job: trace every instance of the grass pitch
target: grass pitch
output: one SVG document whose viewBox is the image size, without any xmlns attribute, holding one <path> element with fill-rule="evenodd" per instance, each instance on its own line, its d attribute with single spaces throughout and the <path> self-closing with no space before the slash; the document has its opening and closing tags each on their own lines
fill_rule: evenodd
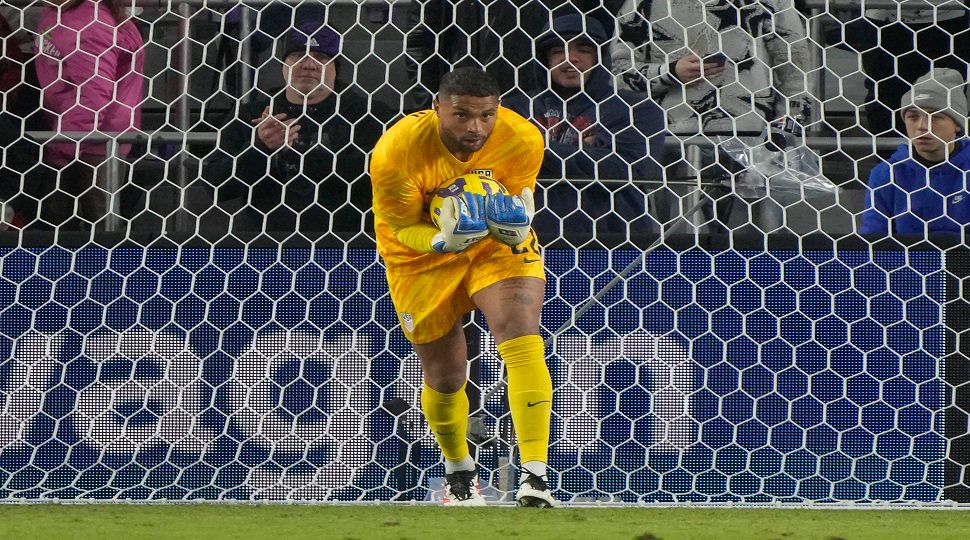
<svg viewBox="0 0 970 540">
<path fill-rule="evenodd" d="M 916 510 L 677 508 L 568 508 L 549 510 L 523 509 L 511 507 L 467 508 L 391 505 L 342 506 L 278 505 L 124 505 L 31 504 L 27 505 L 0 505 L 0 537 L 22 539 L 108 539 L 112 538 L 205 539 L 421 539 L 456 538 L 460 539 L 593 540 L 622 539 L 650 540 L 687 539 L 816 539 L 823 540 L 970 539 L 970 511 Z"/>
</svg>

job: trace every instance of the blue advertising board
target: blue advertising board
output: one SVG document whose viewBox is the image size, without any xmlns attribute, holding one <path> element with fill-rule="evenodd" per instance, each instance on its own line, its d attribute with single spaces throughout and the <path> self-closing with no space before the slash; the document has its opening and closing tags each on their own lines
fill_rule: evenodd
<svg viewBox="0 0 970 540">
<path fill-rule="evenodd" d="M 393 397 L 413 406 L 421 380 L 410 347 L 399 330 L 379 259 L 372 248 L 4 248 L 0 258 L 0 498 L 388 500 L 425 497 L 430 479 L 440 475 L 440 458 L 415 409 L 394 413 L 385 406 Z M 945 353 L 943 253 L 936 251 L 659 251 L 650 252 L 639 269 L 551 343 L 549 361 L 556 389 L 550 462 L 560 497 L 639 502 L 940 500 L 943 486 L 945 386 L 941 359 Z M 549 249 L 545 254 L 549 280 L 543 323 L 547 335 L 640 253 L 629 250 Z M 494 388 L 502 370 L 486 333 L 482 337 L 482 388 Z M 484 403 L 485 429 L 498 432 L 507 413 L 494 395 Z M 494 470 L 503 450 L 492 444 L 478 456 L 484 468 Z"/>
</svg>

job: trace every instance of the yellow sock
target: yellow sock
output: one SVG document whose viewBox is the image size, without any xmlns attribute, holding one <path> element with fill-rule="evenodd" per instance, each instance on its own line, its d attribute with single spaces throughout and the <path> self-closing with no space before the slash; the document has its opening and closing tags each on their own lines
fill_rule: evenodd
<svg viewBox="0 0 970 540">
<path fill-rule="evenodd" d="M 460 461 L 469 456 L 468 447 L 466 437 L 469 408 L 469 404 L 464 385 L 455 393 L 440 393 L 424 383 L 421 398 L 422 409 L 429 426 L 437 441 L 445 459 L 451 461 Z"/>
<path fill-rule="evenodd" d="M 550 429 L 552 398 L 552 381 L 545 361 L 543 340 L 537 335 L 529 335 L 509 340 L 499 345 L 498 350 L 508 370 L 508 388 L 509 404 L 519 445 L 521 463 L 532 461 L 547 462 Z"/>
</svg>

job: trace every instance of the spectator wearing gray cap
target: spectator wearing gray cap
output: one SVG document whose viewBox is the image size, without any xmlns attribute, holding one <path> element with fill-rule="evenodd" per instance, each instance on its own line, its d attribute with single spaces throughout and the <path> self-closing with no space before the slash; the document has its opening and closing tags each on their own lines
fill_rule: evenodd
<svg viewBox="0 0 970 540">
<path fill-rule="evenodd" d="M 918 79 L 909 92 L 902 97 L 900 110 L 909 142 L 900 146 L 888 161 L 877 166 L 870 173 L 866 205 L 860 228 L 862 234 L 889 234 L 926 236 L 937 233 L 962 234 L 970 219 L 970 197 L 966 180 L 970 165 L 970 142 L 966 137 L 966 120 L 968 108 L 962 75 L 954 69 L 937 68 Z"/>
<path fill-rule="evenodd" d="M 366 177 L 365 157 L 383 131 L 381 121 L 389 116 L 379 104 L 368 106 L 367 98 L 355 90 L 343 87 L 338 81 L 341 35 L 318 20 L 307 20 L 289 29 L 276 43 L 285 85 L 268 96 L 240 106 L 238 114 L 231 114 L 221 131 L 219 148 L 209 156 L 203 170 L 203 180 L 215 188 L 217 201 L 224 203 L 230 219 L 232 231 L 318 234 L 335 231 L 359 232 L 365 227 L 364 218 L 370 205 L 369 181 Z M 231 208 L 244 204 L 237 212 Z"/>
<path fill-rule="evenodd" d="M 933 68 L 949 68 L 957 70 L 965 79 L 970 53 L 970 12 L 961 0 L 897 0 L 892 8 L 869 8 L 865 2 L 857 2 L 838 16 L 839 20 L 849 21 L 842 30 L 846 43 L 860 53 L 867 94 L 860 123 L 873 135 L 899 136 L 904 130 L 903 126 L 893 123 L 893 117 L 902 103 L 901 98 L 919 78 Z"/>
</svg>

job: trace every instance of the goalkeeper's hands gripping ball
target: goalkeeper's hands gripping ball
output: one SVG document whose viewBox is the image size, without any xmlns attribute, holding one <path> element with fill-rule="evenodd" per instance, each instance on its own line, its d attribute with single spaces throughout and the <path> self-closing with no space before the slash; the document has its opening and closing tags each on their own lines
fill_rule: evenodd
<svg viewBox="0 0 970 540">
<path fill-rule="evenodd" d="M 519 196 L 501 193 L 489 195 L 486 202 L 486 217 L 488 228 L 492 235 L 503 243 L 513 246 L 520 244 L 529 237 L 532 221 L 535 213 L 533 192 L 528 188 L 524 188 Z"/>
<path fill-rule="evenodd" d="M 440 231 L 434 236 L 431 243 L 434 251 L 441 253 L 459 252 L 486 237 L 489 233 L 485 212 L 485 197 L 477 194 L 464 193 L 459 196 L 444 197 L 441 202 L 440 213 L 434 220 Z"/>
</svg>

